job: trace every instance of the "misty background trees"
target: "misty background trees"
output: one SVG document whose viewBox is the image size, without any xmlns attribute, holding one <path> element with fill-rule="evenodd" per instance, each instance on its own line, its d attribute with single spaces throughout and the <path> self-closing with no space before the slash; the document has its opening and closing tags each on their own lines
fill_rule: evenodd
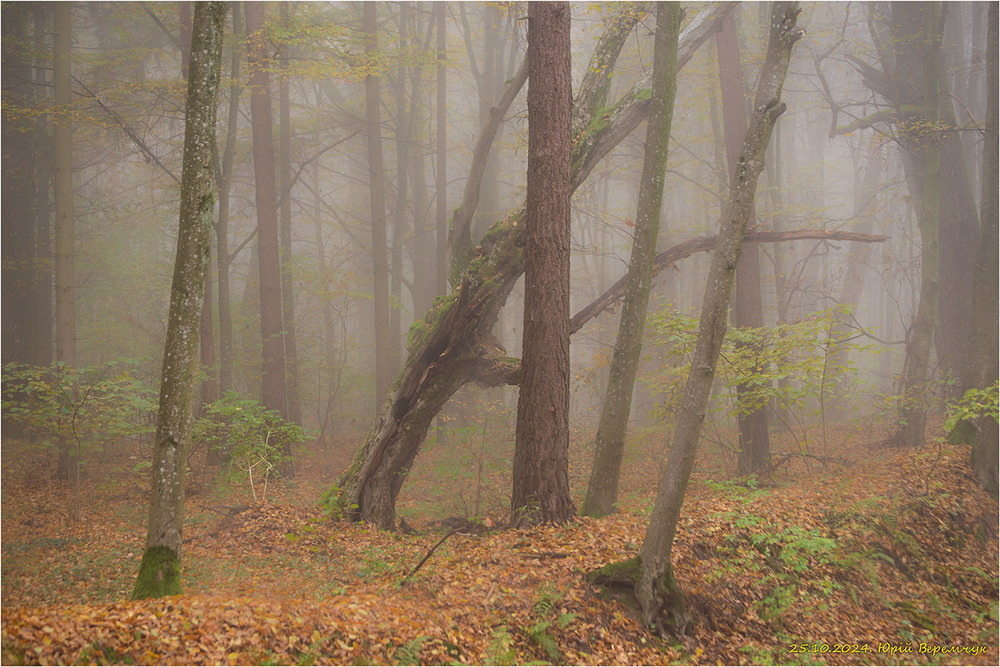
<svg viewBox="0 0 1000 667">
<path fill-rule="evenodd" d="M 314 437 L 305 447 L 358 456 L 335 492 L 346 515 L 394 526 L 396 499 L 425 442 L 465 441 L 482 430 L 493 444 L 466 462 L 510 470 L 514 447 L 522 344 L 525 289 L 520 277 L 528 144 L 525 4 L 403 3 L 245 3 L 226 12 L 217 126 L 215 232 L 200 330 L 199 413 L 228 391 L 258 401 L 307 428 Z M 776 234 L 754 245 L 757 266 L 737 266 L 731 339 L 712 389 L 703 437 L 731 456 L 732 470 L 770 475 L 784 455 L 823 457 L 823 437 L 807 427 L 850 418 L 863 438 L 917 445 L 939 435 L 923 424 L 967 393 L 996 386 L 995 354 L 969 373 L 966 350 L 994 350 L 996 287 L 987 274 L 996 231 L 995 75 L 988 74 L 993 13 L 987 3 L 806 3 L 797 23 L 807 29 L 792 55 L 782 98 L 787 105 L 768 146 L 748 233 Z M 26 368 L 72 368 L 159 385 L 165 344 L 179 205 L 191 15 L 184 3 L 3 3 L 3 341 L 5 428 L 27 427 L 11 417 L 34 399 Z M 641 221 L 638 215 L 653 69 L 655 11 L 573 3 L 570 28 L 573 97 L 570 316 L 582 311 L 625 275 Z M 717 231 L 741 134 L 764 59 L 769 23 L 767 6 L 690 4 L 681 27 L 676 92 L 656 248 L 661 253 Z M 633 435 L 670 440 L 691 348 L 684 345 L 704 290 L 710 255 L 698 251 L 656 269 L 627 425 Z M 570 339 L 569 441 L 591 461 L 600 414 L 614 390 L 608 379 L 620 319 L 608 301 Z M 982 483 L 995 491 L 995 440 L 978 446 Z M 996 425 L 979 412 L 969 442 Z M 791 432 L 797 445 L 791 451 L 773 443 Z M 55 447 L 67 471 L 69 439 Z M 571 479 L 572 493 L 584 493 L 585 482 Z M 848 243 L 836 234 L 869 234 Z M 816 232 L 801 241 L 781 234 Z"/>
</svg>

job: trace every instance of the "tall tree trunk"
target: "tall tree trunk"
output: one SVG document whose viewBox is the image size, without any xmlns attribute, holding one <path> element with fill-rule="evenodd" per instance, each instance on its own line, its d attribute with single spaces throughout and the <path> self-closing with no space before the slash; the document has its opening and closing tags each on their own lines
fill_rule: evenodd
<svg viewBox="0 0 1000 667">
<path fill-rule="evenodd" d="M 409 148 L 413 138 L 410 131 L 413 126 L 408 120 L 406 100 L 407 68 L 406 59 L 400 59 L 396 77 L 395 95 L 396 107 L 394 134 L 396 159 L 396 195 L 393 216 L 390 263 L 390 289 L 393 305 L 390 311 L 391 358 L 390 369 L 391 374 L 398 373 L 401 361 L 399 349 L 402 331 L 403 244 L 407 234 L 406 225 L 408 189 Z M 405 53 L 410 48 L 409 31 L 412 13 L 410 3 L 404 0 L 400 3 L 398 41 L 400 51 Z M 414 312 L 423 312 L 414 306 Z M 415 268 L 414 283 L 417 278 Z"/>
<path fill-rule="evenodd" d="M 281 295 L 286 381 L 285 392 L 288 420 L 298 424 L 302 424 L 301 404 L 299 394 L 298 357 L 295 321 L 292 238 L 292 210 L 291 128 L 288 71 L 290 45 L 286 42 L 281 46 L 279 85 L 279 181 L 281 189 L 279 217 L 280 243 Z M 289 3 L 285 0 L 280 5 L 282 24 L 289 26 Z"/>
<path fill-rule="evenodd" d="M 446 13 L 447 5 L 443 2 L 435 5 L 434 12 L 436 20 L 437 46 L 436 119 L 436 265 L 435 291 L 436 295 L 444 295 L 447 291 L 447 239 L 448 225 L 447 214 L 448 208 L 447 193 L 447 34 Z M 420 313 L 416 310 L 415 316 Z"/>
<path fill-rule="evenodd" d="M 219 392 L 223 394 L 233 389 L 233 331 L 231 302 L 230 271 L 233 258 L 229 254 L 228 236 L 229 232 L 230 200 L 231 185 L 239 116 L 240 81 L 240 49 L 233 49 L 230 71 L 231 84 L 229 88 L 227 134 L 221 162 L 216 172 L 218 182 L 219 216 L 216 226 L 216 241 L 218 278 L 217 282 L 219 325 Z M 238 2 L 233 2 L 231 11 L 233 35 L 241 39 L 243 34 L 241 12 Z"/>
<path fill-rule="evenodd" d="M 747 125 L 743 91 L 744 87 L 735 17 L 732 12 L 723 22 L 723 27 L 716 37 L 727 167 L 726 173 L 731 174 L 736 170 Z M 735 293 L 732 316 L 734 326 L 760 328 L 764 325 L 760 284 L 759 253 L 757 245 L 753 244 L 744 249 L 740 256 L 735 275 Z M 738 436 L 740 445 L 739 470 L 745 474 L 766 472 L 770 467 L 770 446 L 766 412 L 764 406 L 748 411 L 741 407 L 737 414 Z M 749 381 L 737 384 L 737 401 L 740 406 L 756 402 L 753 397 L 754 387 Z M 747 225 L 751 230 L 756 227 L 755 212 L 752 206 Z M 763 352 L 756 343 L 744 343 L 742 347 L 753 346 L 758 355 Z"/>
<path fill-rule="evenodd" d="M 72 137 L 73 133 L 71 80 L 72 74 L 71 41 L 71 21 L 72 3 L 54 4 L 55 55 L 54 60 L 54 89 L 56 113 L 53 119 L 54 134 L 53 143 L 55 172 L 54 185 L 55 215 L 55 248 L 54 252 L 56 303 L 56 360 L 72 367 L 76 365 L 76 330 L 74 249 L 75 229 Z"/>
<path fill-rule="evenodd" d="M 513 466 L 512 512 L 517 523 L 563 523 L 576 513 L 569 492 L 568 465 L 569 431 L 569 297 L 571 162 L 571 76 L 570 5 L 564 2 L 530 2 L 528 6 L 528 117 L 529 129 L 524 261 L 525 287 L 522 370 Z"/>
<path fill-rule="evenodd" d="M 2 319 L 2 363 L 29 363 L 32 338 L 32 291 L 35 269 L 36 185 L 33 156 L 36 140 L 33 122 L 26 108 L 31 104 L 33 76 L 29 53 L 29 25 L 32 7 L 26 4 L 4 3 L 2 7 L 3 54 L 2 65 L 4 110 L 2 124 L 3 171 L 2 176 L 2 244 Z"/>
<path fill-rule="evenodd" d="M 998 367 L 998 263 L 998 247 L 1000 243 L 998 236 L 998 166 L 1000 162 L 1000 149 L 998 143 L 998 3 L 990 3 L 988 11 L 988 24 L 986 57 L 986 117 L 984 137 L 981 206 L 982 227 L 978 254 L 975 265 L 972 318 L 963 385 L 964 389 L 986 389 L 996 382 L 1000 371 Z M 996 420 L 989 415 L 976 418 L 971 462 L 979 486 L 998 497 L 998 428 Z"/>
<path fill-rule="evenodd" d="M 259 283 L 262 347 L 262 402 L 267 409 L 276 410 L 287 418 L 285 360 L 284 353 L 278 218 L 269 68 L 273 65 L 264 24 L 266 3 L 247 1 L 244 5 L 246 22 L 249 77 L 251 93 L 250 105 L 253 142 Z"/>
<path fill-rule="evenodd" d="M 387 245 L 384 178 L 379 106 L 380 102 L 380 84 L 378 75 L 370 74 L 365 79 L 366 137 L 369 177 L 372 247 L 372 265 L 375 342 L 376 409 L 380 409 L 389 391 L 391 382 L 391 350 Z M 377 27 L 377 4 L 364 2 L 363 10 L 366 39 L 366 54 L 373 59 L 378 50 Z"/>
<path fill-rule="evenodd" d="M 617 500 L 619 479 L 634 385 L 640 357 L 656 249 L 677 77 L 677 42 L 681 17 L 681 7 L 675 3 L 661 3 L 657 7 L 651 103 L 644 146 L 644 156 L 632 249 L 626 280 L 625 295 L 609 374 L 608 391 L 605 397 L 596 437 L 594 457 L 587 494 L 580 512 L 585 515 L 599 518 L 612 513 Z"/>
<path fill-rule="evenodd" d="M 188 81 L 178 237 L 161 381 L 152 470 L 152 488 L 145 550 L 132 594 L 133 600 L 181 593 L 180 560 L 182 542 L 186 456 L 191 424 L 191 410 L 195 381 L 200 313 L 204 291 L 205 268 L 209 260 L 214 199 L 214 164 L 216 107 L 221 65 L 222 29 L 226 6 L 223 2 L 197 3 L 194 12 L 190 72 Z"/>
<path fill-rule="evenodd" d="M 30 299 L 32 314 L 29 342 L 29 363 L 39 366 L 51 366 L 54 353 L 53 339 L 54 325 L 53 301 L 52 226 L 52 209 L 51 186 L 53 174 L 51 140 L 48 115 L 41 115 L 35 120 L 33 156 L 32 160 L 35 166 L 35 255 L 32 295 Z M 33 8 L 34 20 L 34 40 L 36 56 L 34 77 L 37 92 L 49 89 L 48 67 L 41 64 L 47 50 L 47 28 L 51 15 L 49 6 L 36 3 Z M 38 99 L 45 99 L 45 93 L 39 92 Z"/>
<path fill-rule="evenodd" d="M 904 374 L 929 379 L 929 371 L 918 369 L 924 348 L 931 349 L 919 337 L 927 334 L 931 336 L 941 370 L 947 374 L 959 375 L 971 317 L 972 265 L 968 259 L 976 252 L 978 223 L 969 174 L 945 84 L 941 47 L 947 3 L 901 2 L 890 4 L 891 42 L 879 49 L 882 60 L 882 71 L 856 58 L 851 59 L 862 72 L 866 86 L 883 97 L 895 107 L 891 116 L 882 112 L 837 129 L 841 134 L 888 118 L 894 125 L 895 135 L 903 148 L 906 178 L 912 199 L 925 209 L 929 199 L 940 199 L 933 212 L 938 229 L 929 259 L 938 273 L 926 282 L 949 296 L 938 304 L 934 297 L 932 322 L 920 321 L 911 332 Z M 905 429 L 911 432 L 910 442 L 923 441 L 916 433 L 920 424 L 908 422 Z M 873 21 L 873 37 L 880 46 L 883 38 Z M 932 178 L 927 172 L 928 158 L 937 172 Z M 924 192 L 925 185 L 931 185 L 935 192 Z"/>
<path fill-rule="evenodd" d="M 523 270 L 521 247 L 524 239 L 523 206 L 493 225 L 476 251 L 471 246 L 470 221 L 459 224 L 457 210 L 450 238 L 453 242 L 451 275 L 460 277 L 460 285 L 425 316 L 422 324 L 411 327 L 407 361 L 363 446 L 325 499 L 347 519 L 371 521 L 388 530 L 395 526 L 395 500 L 432 420 L 451 395 L 469 381 L 489 386 L 518 382 L 519 363 L 504 356 L 491 332 L 500 309 Z M 648 112 L 648 99 L 640 92 L 650 87 L 648 79 L 642 80 L 609 106 L 607 96 L 617 54 L 639 17 L 631 8 L 622 8 L 608 21 L 574 101 L 572 189 L 579 187 L 602 157 L 634 130 Z M 714 5 L 695 16 L 682 33 L 678 54 L 678 69 L 683 66 L 732 6 Z"/>
<path fill-rule="evenodd" d="M 725 334 L 728 305 L 745 230 L 753 205 L 757 182 L 773 125 L 786 106 L 779 100 L 793 45 L 804 33 L 795 24 L 799 10 L 796 3 L 775 2 L 772 7 L 769 43 L 742 152 L 732 175 L 729 199 L 720 229 L 719 240 L 707 278 L 696 346 L 685 388 L 671 450 L 639 557 L 639 571 L 635 589 L 645 623 L 662 627 L 661 611 L 670 613 L 669 627 L 674 633 L 683 634 L 689 622 L 682 591 L 674 579 L 671 555 L 682 503 L 693 465 L 716 366 Z"/>
<path fill-rule="evenodd" d="M 892 438 L 896 445 L 919 446 L 925 444 L 925 425 L 929 399 L 930 359 L 940 292 L 940 230 L 943 189 L 942 161 L 944 137 L 937 124 L 941 118 L 941 87 L 943 79 L 941 45 L 944 23 L 944 10 L 940 2 L 921 3 L 900 3 L 892 7 L 896 73 L 900 78 L 898 84 L 910 97 L 904 101 L 913 106 L 913 116 L 899 126 L 899 137 L 907 154 L 908 176 L 912 193 L 920 193 L 915 199 L 921 243 L 921 274 L 919 300 L 916 315 L 909 331 L 903 373 L 903 388 L 899 411 L 899 428 Z"/>
</svg>

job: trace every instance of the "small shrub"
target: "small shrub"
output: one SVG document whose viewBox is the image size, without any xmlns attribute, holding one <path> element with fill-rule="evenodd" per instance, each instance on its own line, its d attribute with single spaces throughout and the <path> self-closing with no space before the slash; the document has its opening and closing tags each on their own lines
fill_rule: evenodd
<svg viewBox="0 0 1000 667">
<path fill-rule="evenodd" d="M 284 419 L 277 410 L 268 410 L 259 402 L 241 397 L 233 392 L 228 392 L 225 396 L 209 405 L 205 416 L 194 423 L 192 431 L 192 441 L 205 443 L 227 463 L 227 477 L 232 482 L 245 480 L 250 484 L 255 502 L 265 500 L 268 480 L 281 472 L 283 466 L 290 461 L 291 445 L 305 441 L 305 434 L 301 427 Z M 262 487 L 258 499 L 258 485 Z"/>
</svg>

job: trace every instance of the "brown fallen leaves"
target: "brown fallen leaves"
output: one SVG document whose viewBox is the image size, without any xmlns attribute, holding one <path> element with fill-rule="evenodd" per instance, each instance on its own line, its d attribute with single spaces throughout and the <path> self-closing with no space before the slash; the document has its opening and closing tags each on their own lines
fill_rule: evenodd
<svg viewBox="0 0 1000 667">
<path fill-rule="evenodd" d="M 364 525 L 331 523 L 313 506 L 276 505 L 204 509 L 209 500 L 192 500 L 184 559 L 185 596 L 142 602 L 124 602 L 138 558 L 122 559 L 141 531 L 141 513 L 94 512 L 86 529 L 37 518 L 14 492 L 4 498 L 3 663 L 276 664 L 504 664 L 536 662 L 571 664 L 802 664 L 996 664 L 997 654 L 997 504 L 973 487 L 962 449 L 884 450 L 853 443 L 836 453 L 852 466 L 787 467 L 775 475 L 777 488 L 758 489 L 727 479 L 703 460 L 685 506 L 674 555 L 678 581 L 685 587 L 697 626 L 682 642 L 664 640 L 642 629 L 627 601 L 607 597 L 587 584 L 584 572 L 637 554 L 651 501 L 648 461 L 635 457 L 621 512 L 611 518 L 521 530 L 461 531 L 448 538 L 404 585 L 399 585 L 446 531 L 390 535 Z M 73 604 L 82 597 L 76 572 L 85 574 L 92 588 L 103 576 L 115 584 L 89 604 Z M 923 646 L 984 650 L 981 655 L 919 653 Z M 39 540 L 64 540 L 39 562 Z M 45 563 L 50 571 L 31 575 L 26 560 Z M 68 559 L 77 565 L 52 580 L 57 564 Z M 101 487 L 94 485 L 86 502 L 101 507 Z M 34 503 L 45 502 L 45 489 L 23 495 Z M 5 492 L 12 487 L 5 467 Z"/>
</svg>

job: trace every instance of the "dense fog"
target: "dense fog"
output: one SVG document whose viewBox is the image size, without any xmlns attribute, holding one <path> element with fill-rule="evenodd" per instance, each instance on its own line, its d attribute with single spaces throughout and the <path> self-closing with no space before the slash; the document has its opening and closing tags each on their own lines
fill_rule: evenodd
<svg viewBox="0 0 1000 667">
<path fill-rule="evenodd" d="M 375 45 L 366 40 L 361 3 L 267 3 L 264 35 L 273 123 L 277 215 L 280 229 L 282 326 L 286 374 L 284 411 L 323 443 L 348 435 L 357 444 L 377 413 L 376 364 L 384 364 L 393 380 L 406 361 L 407 341 L 437 295 L 452 293 L 444 249 L 450 219 L 461 203 L 480 131 L 525 56 L 526 9 L 522 3 L 377 3 Z M 155 388 L 161 369 L 177 229 L 191 9 L 182 3 L 74 2 L 69 25 L 56 29 L 49 4 L 3 3 L 3 362 L 115 369 Z M 787 105 L 768 147 L 750 231 L 775 232 L 775 241 L 746 244 L 756 266 L 737 278 L 737 290 L 758 290 L 756 323 L 768 345 L 790 336 L 802 345 L 755 361 L 782 396 L 772 398 L 775 431 L 852 406 L 869 428 L 889 420 L 920 298 L 923 248 L 919 209 L 925 187 L 906 130 L 908 74 L 891 3 L 804 3 L 798 23 L 807 31 L 794 50 L 782 98 Z M 228 391 L 259 400 L 263 376 L 257 225 L 261 201 L 255 180 L 245 19 L 240 12 L 228 12 L 217 120 L 215 221 L 200 346 L 203 372 L 196 402 L 206 405 Z M 986 99 L 986 3 L 946 2 L 940 77 L 926 83 L 941 90 L 940 122 L 948 128 L 940 172 L 940 294 L 930 371 L 936 401 L 951 399 L 960 386 L 972 312 L 973 271 L 979 243 Z M 728 195 L 723 87 L 749 112 L 767 41 L 768 4 L 753 2 L 733 9 L 735 31 L 710 37 L 679 72 L 657 249 L 661 251 L 716 232 Z M 631 249 L 644 145 L 644 124 L 613 146 L 574 193 L 572 208 L 572 313 L 589 305 L 625 274 Z M 670 424 L 687 352 L 683 345 L 700 308 L 710 253 L 700 250 L 657 271 L 652 288 L 644 349 L 632 407 L 633 427 Z M 472 245 L 524 202 L 528 127 L 524 85 L 506 112 L 485 163 L 472 229 Z M 572 337 L 572 428 L 589 439 L 601 408 L 619 318 L 613 304 Z M 441 415 L 466 428 L 511 429 L 517 387 L 482 389 L 470 385 L 460 390 Z M 643 14 L 617 60 L 608 100 L 616 100 L 650 74 L 655 13 Z M 594 47 L 616 3 L 572 4 L 573 90 L 583 83 Z M 493 330 L 510 357 L 521 354 L 522 278 L 510 294 Z M 719 376 L 707 432 L 731 442 L 735 379 Z M 69 101 L 60 100 L 54 60 L 60 30 L 69 32 Z M 390 320 L 375 326 L 373 268 L 387 272 Z M 378 137 L 366 120 L 366 76 L 379 80 Z M 386 247 L 373 248 L 372 201 L 383 203 Z M 726 44 L 737 47 L 738 68 L 720 80 L 720 52 Z M 857 235 L 801 240 L 780 237 L 796 230 Z M 371 177 L 370 142 L 377 142 L 383 159 L 377 185 Z M 387 332 L 390 348 L 377 363 L 375 340 Z M 835 385 L 817 391 L 815 374 L 838 376 Z M 708 6 L 685 5 L 687 22 Z M 70 143 L 57 141 L 59 127 L 69 128 Z M 56 190 L 71 178 L 71 196 Z"/>
</svg>

